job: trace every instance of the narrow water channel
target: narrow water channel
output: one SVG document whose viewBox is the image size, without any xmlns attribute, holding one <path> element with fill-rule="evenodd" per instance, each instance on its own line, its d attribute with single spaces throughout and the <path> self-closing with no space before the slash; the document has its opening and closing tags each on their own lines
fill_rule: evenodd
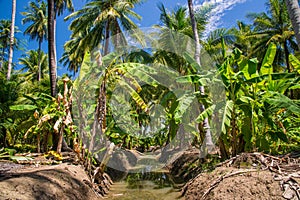
<svg viewBox="0 0 300 200">
<path fill-rule="evenodd" d="M 105 198 L 116 200 L 170 200 L 183 199 L 181 196 L 180 189 L 178 189 L 178 185 L 175 185 L 171 178 L 167 172 L 150 172 L 146 173 L 129 173 L 125 180 L 119 182 L 115 182 L 110 191 L 108 196 Z"/>
</svg>

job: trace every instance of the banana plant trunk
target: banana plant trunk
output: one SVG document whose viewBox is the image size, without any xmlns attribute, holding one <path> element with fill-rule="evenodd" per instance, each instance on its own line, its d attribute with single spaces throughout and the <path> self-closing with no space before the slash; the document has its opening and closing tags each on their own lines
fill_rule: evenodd
<svg viewBox="0 0 300 200">
<path fill-rule="evenodd" d="M 300 10 L 298 0 L 285 0 L 286 5 L 288 10 L 289 16 L 291 20 L 296 37 L 297 43 L 298 43 L 298 47 L 300 50 Z"/>
<path fill-rule="evenodd" d="M 193 4 L 192 0 L 188 0 L 188 3 L 189 13 L 191 21 L 194 39 L 195 41 L 195 58 L 196 62 L 200 65 L 200 47 L 199 36 L 197 27 L 197 23 L 194 15 L 194 11 Z M 203 126 L 205 133 L 205 137 L 204 144 L 208 150 L 212 150 L 209 148 L 213 148 L 214 144 L 213 145 L 212 138 L 208 118 L 205 118 L 204 123 L 203 121 Z M 205 93 L 204 87 L 200 85 L 199 89 L 201 94 L 204 95 Z M 200 106 L 200 110 L 202 113 L 205 109 L 205 107 L 202 103 Z"/>
<path fill-rule="evenodd" d="M 11 76 L 12 68 L 13 50 L 14 44 L 14 33 L 16 12 L 16 0 L 12 0 L 12 11 L 11 22 L 10 39 L 9 57 L 8 63 L 7 80 L 10 80 Z"/>
</svg>

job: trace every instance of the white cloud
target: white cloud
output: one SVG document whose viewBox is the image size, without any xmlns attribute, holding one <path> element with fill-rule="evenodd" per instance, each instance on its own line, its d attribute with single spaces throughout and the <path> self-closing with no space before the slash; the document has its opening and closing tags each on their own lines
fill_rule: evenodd
<svg viewBox="0 0 300 200">
<path fill-rule="evenodd" d="M 198 7 L 207 4 L 213 4 L 214 6 L 213 10 L 211 12 L 210 19 L 209 17 L 209 22 L 206 28 L 206 32 L 208 33 L 216 29 L 217 28 L 222 24 L 221 21 L 220 21 L 226 11 L 230 10 L 237 4 L 246 2 L 246 0 L 195 0 L 195 7 Z"/>
</svg>

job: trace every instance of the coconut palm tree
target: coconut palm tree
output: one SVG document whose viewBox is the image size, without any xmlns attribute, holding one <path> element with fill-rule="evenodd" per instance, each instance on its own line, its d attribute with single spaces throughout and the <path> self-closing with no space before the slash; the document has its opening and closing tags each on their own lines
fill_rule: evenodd
<svg viewBox="0 0 300 200">
<path fill-rule="evenodd" d="M 130 31 L 134 34 L 139 27 L 129 18 L 131 17 L 138 19 L 142 18 L 132 10 L 137 3 L 140 3 L 140 0 L 128 0 L 124 1 L 112 0 L 93 0 L 87 4 L 80 10 L 71 14 L 65 18 L 66 20 L 73 19 L 70 25 L 70 28 L 73 32 L 70 38 L 75 39 L 73 43 L 71 42 L 68 44 L 72 44 L 66 48 L 73 49 L 68 56 L 67 62 L 74 61 L 79 58 L 73 55 L 81 51 L 78 55 L 83 57 L 82 49 L 92 51 L 103 42 L 99 57 L 101 61 L 101 55 L 107 55 L 110 51 L 111 48 L 116 48 L 120 45 L 123 45 L 127 43 L 122 31 Z M 99 102 L 96 112 L 101 126 L 100 130 L 105 129 L 106 101 L 105 81 L 103 81 L 100 87 L 98 102 Z M 76 45 L 79 44 L 77 47 L 71 46 Z"/>
<path fill-rule="evenodd" d="M 73 19 L 70 25 L 70 29 L 74 32 L 71 37 L 72 38 L 78 37 L 83 31 L 88 30 L 88 32 L 82 41 L 84 41 L 86 46 L 91 50 L 99 46 L 100 42 L 104 42 L 103 48 L 101 54 L 106 55 L 110 50 L 110 43 L 112 42 L 113 46 L 117 46 L 126 43 L 125 38 L 122 33 L 122 31 L 134 31 L 139 27 L 131 20 L 131 16 L 136 19 L 142 18 L 132 10 L 134 8 L 135 4 L 140 3 L 141 0 L 128 0 L 124 1 L 110 0 L 94 0 L 86 4 L 82 9 L 75 12 L 65 18 L 66 20 Z M 110 37 L 114 35 L 115 37 Z M 113 38 L 113 41 L 110 40 Z"/>
<path fill-rule="evenodd" d="M 51 94 L 52 96 L 56 96 L 57 89 L 56 82 L 57 71 L 56 60 L 56 38 L 55 40 L 56 34 L 56 16 L 58 16 L 62 15 L 64 10 L 67 9 L 70 11 L 74 10 L 72 2 L 72 0 L 48 0 L 48 43 L 49 63 L 49 68 L 51 87 Z"/>
<path fill-rule="evenodd" d="M 300 49 L 300 11 L 299 4 L 298 0 L 285 0 L 286 5 L 288 10 L 289 16 L 291 20 L 293 26 L 297 41 L 298 45 L 298 49 Z"/>
<path fill-rule="evenodd" d="M 11 22 L 11 20 L 6 20 L 2 19 L 1 21 L 0 19 L 0 70 L 3 66 L 3 63 L 9 59 L 6 58 L 8 58 L 10 43 Z M 20 41 L 15 36 L 14 41 L 14 48 L 19 48 L 20 44 L 19 45 Z M 20 32 L 17 26 L 15 26 L 15 33 Z"/>
<path fill-rule="evenodd" d="M 238 34 L 239 32 L 238 30 L 236 34 L 233 29 L 219 28 L 209 33 L 208 37 L 206 39 L 203 43 L 205 45 L 203 45 L 205 49 L 214 60 L 217 64 L 219 64 L 223 63 L 226 56 L 226 52 L 230 49 L 234 48 L 236 44 L 242 47 L 241 43 L 236 43 L 238 38 Z"/>
<path fill-rule="evenodd" d="M 268 45 L 272 42 L 276 43 L 277 47 L 277 53 L 275 61 L 277 61 L 274 64 L 280 67 L 285 64 L 288 72 L 291 72 L 292 70 L 289 63 L 289 54 L 297 48 L 297 44 L 295 40 L 295 36 L 289 16 L 287 10 L 286 5 L 283 0 L 270 0 L 267 4 L 267 13 L 263 12 L 258 14 L 254 13 L 249 14 L 248 17 L 253 20 L 254 24 L 254 33 L 252 36 L 255 41 L 253 47 L 253 54 L 259 58 L 259 60 L 262 60 L 262 55 L 265 55 L 266 50 Z"/>
<path fill-rule="evenodd" d="M 154 54 L 155 61 L 171 67 L 183 76 L 187 73 L 187 63 L 183 58 L 181 54 L 187 50 L 189 43 L 184 41 L 184 39 L 192 38 L 192 30 L 190 24 L 190 20 L 187 16 L 187 8 L 183 7 L 177 7 L 169 13 L 165 8 L 162 3 L 157 6 L 161 10 L 160 19 L 160 24 L 153 27 L 160 29 L 159 30 L 158 40 L 154 40 L 152 45 L 157 48 Z"/>
<path fill-rule="evenodd" d="M 40 50 L 36 51 L 35 50 L 31 50 L 27 52 L 26 51 L 26 56 L 19 59 L 19 64 L 23 66 L 21 69 L 22 71 L 26 71 L 26 74 L 27 80 L 31 80 L 32 82 L 39 81 L 44 78 L 45 75 L 48 71 L 48 67 L 47 69 L 48 63 L 48 56 L 44 52 Z"/>
<path fill-rule="evenodd" d="M 16 0 L 12 0 L 12 8 L 11 23 L 10 40 L 10 47 L 9 52 L 8 67 L 7 76 L 7 80 L 10 80 L 12 68 L 13 51 L 14 47 L 14 37 L 15 25 L 16 9 Z"/>
<path fill-rule="evenodd" d="M 66 10 L 70 11 L 68 12 L 73 12 L 74 10 L 73 4 L 72 0 L 55 0 L 55 4 L 54 13 L 55 11 L 54 20 L 54 33 L 56 33 L 56 20 L 57 16 L 61 16 L 64 12 Z M 55 58 L 55 62 L 57 61 L 56 54 L 56 47 L 54 50 Z M 54 39 L 55 40 L 55 36 Z M 55 43 L 55 41 L 53 42 Z"/>
<path fill-rule="evenodd" d="M 26 12 L 24 12 L 20 13 L 25 17 L 21 20 L 23 24 L 27 23 L 31 23 L 24 32 L 24 34 L 26 34 L 30 35 L 30 39 L 36 39 L 38 42 L 38 52 L 42 54 L 41 48 L 42 42 L 47 39 L 47 4 L 43 1 L 38 1 L 36 2 L 31 2 L 29 3 L 29 7 L 26 8 Z M 41 57 L 39 57 L 38 62 L 38 66 L 39 72 L 37 78 L 38 82 L 41 78 L 41 68 L 40 63 Z"/>
<path fill-rule="evenodd" d="M 87 33 L 87 31 L 82 31 L 79 35 L 75 36 L 74 36 L 68 41 L 64 44 L 64 52 L 60 60 L 58 61 L 68 68 L 69 71 L 74 71 L 72 72 L 77 73 L 83 61 L 84 56 L 87 51 L 89 51 L 89 46 L 87 46 L 85 41 Z"/>
<path fill-rule="evenodd" d="M 194 58 L 195 56 L 195 61 L 200 65 L 200 42 L 198 31 L 197 24 L 195 17 L 193 4 L 192 0 L 188 0 L 189 16 L 190 16 L 193 33 L 193 38 L 195 42 L 195 53 Z M 209 150 L 213 150 L 211 149 L 214 145 L 212 141 L 212 136 L 208 119 L 209 118 L 205 118 L 203 122 L 203 127 L 205 131 L 205 144 L 208 149 Z M 200 86 L 199 89 L 202 95 L 206 94 L 205 93 L 205 90 L 203 86 Z M 205 106 L 203 104 L 201 105 L 200 106 L 200 110 L 203 112 L 205 110 Z"/>
<path fill-rule="evenodd" d="M 190 18 L 186 16 L 188 16 L 188 8 L 179 6 L 170 12 L 168 12 L 165 8 L 163 4 L 159 4 L 158 7 L 161 11 L 160 18 L 160 24 L 153 26 L 159 29 L 159 33 L 158 40 L 153 41 L 158 44 L 153 44 L 153 46 L 157 46 L 158 48 L 153 57 L 158 61 L 171 67 L 174 67 L 174 70 L 178 71 L 180 74 L 184 75 L 188 74 L 187 63 L 182 57 L 182 53 L 186 51 L 191 50 L 190 52 L 194 52 L 194 49 L 189 49 L 190 44 L 183 39 L 193 38 L 193 32 Z M 210 7 L 198 9 L 195 15 L 199 37 L 203 35 L 204 30 L 208 20 L 208 14 L 210 11 Z"/>
<path fill-rule="evenodd" d="M 5 60 L 5 55 L 9 50 L 10 36 L 11 25 L 11 21 L 9 20 L 2 20 L 4 19 L 0 20 L 0 40 L 1 54 L 0 69 L 1 69 Z"/>
<path fill-rule="evenodd" d="M 48 19 L 47 23 L 48 27 L 48 42 L 49 66 L 50 84 L 51 92 L 51 96 L 55 97 L 57 92 L 57 88 L 56 79 L 57 75 L 56 56 L 56 42 L 55 38 L 56 34 L 56 15 L 60 16 L 66 8 L 71 11 L 73 11 L 73 5 L 71 0 L 48 0 Z M 57 138 L 58 143 L 54 145 L 57 146 L 57 152 L 60 153 L 62 149 L 62 144 L 64 149 L 68 148 L 67 147 L 65 142 L 64 142 L 62 133 L 60 133 L 60 134 Z"/>
<path fill-rule="evenodd" d="M 48 0 L 48 19 L 47 23 L 48 27 L 48 44 L 49 64 L 50 82 L 51 92 L 51 96 L 55 97 L 56 95 L 56 87 L 57 89 L 56 82 L 56 75 L 57 71 L 56 66 L 56 55 L 55 32 L 55 0 Z"/>
</svg>

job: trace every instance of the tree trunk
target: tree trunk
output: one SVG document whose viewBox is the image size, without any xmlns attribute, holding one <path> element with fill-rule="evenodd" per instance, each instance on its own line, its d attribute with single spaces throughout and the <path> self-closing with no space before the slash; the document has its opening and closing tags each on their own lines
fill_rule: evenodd
<svg viewBox="0 0 300 200">
<path fill-rule="evenodd" d="M 192 26 L 193 34 L 195 42 L 195 58 L 196 62 L 200 65 L 200 46 L 199 37 L 196 20 L 195 20 L 193 4 L 192 0 L 188 0 L 188 4 L 190 17 Z M 205 133 L 205 144 L 209 151 L 214 145 L 212 139 L 209 122 L 208 123 L 208 118 L 205 118 L 203 125 Z M 204 87 L 200 85 L 199 89 L 202 95 L 206 94 L 205 93 Z M 205 109 L 204 105 L 203 104 L 199 106 L 202 113 Z"/>
<path fill-rule="evenodd" d="M 49 68 L 50 82 L 51 92 L 51 96 L 55 97 L 56 95 L 56 62 L 55 47 L 56 49 L 55 40 L 55 15 L 54 0 L 48 0 L 48 44 L 49 64 Z"/>
<path fill-rule="evenodd" d="M 3 46 L 1 50 L 1 54 L 0 63 L 0 71 L 2 69 L 4 61 L 5 47 Z"/>
<path fill-rule="evenodd" d="M 54 12 L 53 28 L 53 41 L 54 47 L 53 51 L 55 63 L 55 73 L 57 77 L 57 59 L 56 44 L 56 21 L 57 23 L 56 18 L 56 9 Z M 56 86 L 57 88 L 57 85 Z"/>
<path fill-rule="evenodd" d="M 285 0 L 286 5 L 288 10 L 289 16 L 291 20 L 295 34 L 298 45 L 299 51 L 300 49 L 300 10 L 298 0 Z"/>
<path fill-rule="evenodd" d="M 284 41 L 284 49 L 286 64 L 287 70 L 290 74 L 292 71 L 291 66 L 289 60 L 289 53 L 287 41 Z"/>
<path fill-rule="evenodd" d="M 39 40 L 38 55 L 38 70 L 37 81 L 39 82 L 41 78 L 41 72 L 42 74 L 41 69 L 41 44 L 42 42 L 40 38 Z"/>
<path fill-rule="evenodd" d="M 11 24 L 10 41 L 9 58 L 8 63 L 7 80 L 10 80 L 11 76 L 12 66 L 13 53 L 14 39 L 14 32 L 15 24 L 16 8 L 16 0 L 12 0 L 12 9 Z"/>
</svg>

